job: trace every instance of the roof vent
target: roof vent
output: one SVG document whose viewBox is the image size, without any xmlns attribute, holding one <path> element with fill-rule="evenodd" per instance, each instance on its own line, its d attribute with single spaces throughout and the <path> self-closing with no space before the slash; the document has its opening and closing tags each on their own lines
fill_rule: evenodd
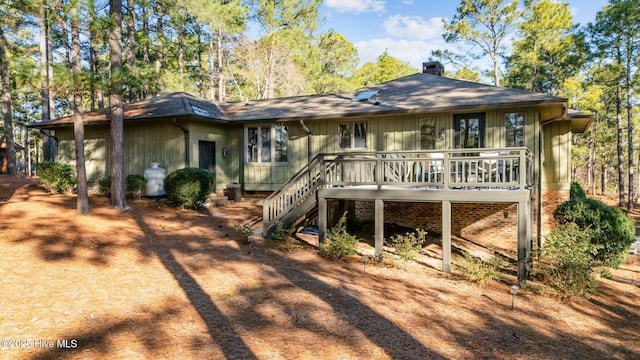
<svg viewBox="0 0 640 360">
<path fill-rule="evenodd" d="M 439 76 L 444 76 L 444 66 L 438 61 L 434 61 L 430 62 L 423 62 L 422 73 L 427 74 Z"/>
</svg>

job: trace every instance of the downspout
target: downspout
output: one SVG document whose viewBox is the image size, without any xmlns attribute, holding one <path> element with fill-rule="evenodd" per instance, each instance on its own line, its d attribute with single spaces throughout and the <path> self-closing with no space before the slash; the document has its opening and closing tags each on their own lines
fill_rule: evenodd
<svg viewBox="0 0 640 360">
<path fill-rule="evenodd" d="M 184 135 L 185 147 L 185 167 L 189 167 L 190 166 L 189 147 L 189 131 L 184 127 L 178 124 L 176 119 L 175 117 L 171 120 L 173 121 L 173 125 L 183 131 Z"/>
<path fill-rule="evenodd" d="M 537 200 L 537 222 L 536 226 L 537 236 L 537 240 L 536 238 L 538 248 L 537 254 L 539 259 L 540 252 L 542 244 L 542 172 L 543 168 L 542 159 L 542 155 L 544 151 L 543 131 L 543 127 L 548 124 L 558 121 L 567 119 L 568 110 L 566 106 L 565 106 L 561 115 L 557 117 L 551 119 L 540 123 L 539 132 L 539 139 L 538 143 L 540 152 L 538 158 L 538 174 L 537 189 L 538 193 Z"/>
<path fill-rule="evenodd" d="M 300 123 L 300 124 L 303 130 L 307 135 L 307 139 L 308 159 L 308 163 L 309 161 L 310 163 L 313 158 L 313 137 L 312 133 L 308 127 L 304 124 L 304 120 L 302 119 L 301 118 Z"/>
</svg>

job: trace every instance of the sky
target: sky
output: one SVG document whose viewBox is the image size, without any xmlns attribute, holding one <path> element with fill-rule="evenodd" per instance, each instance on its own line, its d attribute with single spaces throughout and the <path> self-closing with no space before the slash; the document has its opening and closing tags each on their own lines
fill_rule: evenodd
<svg viewBox="0 0 640 360">
<path fill-rule="evenodd" d="M 331 28 L 343 35 L 358 48 L 360 65 L 370 61 L 375 62 L 378 56 L 387 50 L 390 55 L 408 63 L 415 68 L 421 68 L 423 62 L 427 61 L 433 50 L 450 48 L 454 46 L 445 43 L 442 37 L 443 31 L 442 19 L 453 19 L 460 0 L 324 0 L 321 6 L 321 14 L 325 19 L 322 29 L 326 31 Z M 569 0 L 569 7 L 575 22 L 585 25 L 595 20 L 596 13 L 607 4 L 609 0 Z"/>
</svg>

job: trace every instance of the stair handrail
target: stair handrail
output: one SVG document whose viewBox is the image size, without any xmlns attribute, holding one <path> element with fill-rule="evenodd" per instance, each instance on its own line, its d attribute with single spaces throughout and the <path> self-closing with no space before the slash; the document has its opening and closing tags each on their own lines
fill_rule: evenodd
<svg viewBox="0 0 640 360">
<path fill-rule="evenodd" d="M 314 195 L 317 191 L 320 180 L 321 168 L 326 154 L 318 154 L 294 175 L 276 191 L 269 195 L 263 202 L 263 231 L 266 236 L 268 229 L 303 201 Z"/>
</svg>

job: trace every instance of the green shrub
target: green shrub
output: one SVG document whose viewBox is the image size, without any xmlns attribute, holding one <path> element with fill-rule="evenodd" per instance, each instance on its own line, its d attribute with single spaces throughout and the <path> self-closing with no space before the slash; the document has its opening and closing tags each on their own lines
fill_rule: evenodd
<svg viewBox="0 0 640 360">
<path fill-rule="evenodd" d="M 104 195 L 109 195 L 111 190 L 111 177 L 105 177 L 107 178 L 102 178 L 98 180 L 99 190 L 100 193 Z"/>
<path fill-rule="evenodd" d="M 616 267 L 623 262 L 630 246 L 634 240 L 635 227 L 633 221 L 617 207 L 613 207 L 591 198 L 576 198 L 560 204 L 554 212 L 554 217 L 559 224 L 575 223 L 579 229 L 587 234 L 591 242 L 595 247 L 593 258 L 597 265 Z"/>
<path fill-rule="evenodd" d="M 141 198 L 142 194 L 146 188 L 146 182 L 145 178 L 141 175 L 131 174 L 126 177 L 125 183 L 126 181 L 126 191 L 136 198 Z"/>
<path fill-rule="evenodd" d="M 348 233 L 346 227 L 346 216 L 344 214 L 335 226 L 331 228 L 328 232 L 326 241 L 319 245 L 320 255 L 328 259 L 337 260 L 343 259 L 350 255 L 352 255 L 356 253 L 355 249 L 358 242 L 356 237 Z"/>
<path fill-rule="evenodd" d="M 269 233 L 269 239 L 280 242 L 284 241 L 290 237 L 292 233 L 292 230 L 288 228 L 285 228 L 282 223 L 278 222 L 276 225 L 275 229 Z"/>
<path fill-rule="evenodd" d="M 214 182 L 213 178 L 205 169 L 191 168 L 185 168 L 174 171 L 166 177 L 164 187 L 167 194 L 167 198 L 179 207 L 198 209 L 206 200 L 213 186 Z"/>
<path fill-rule="evenodd" d="M 57 193 L 68 192 L 72 192 L 75 187 L 77 182 L 76 180 L 74 168 L 70 165 L 51 162 L 42 162 L 37 165 L 37 171 L 40 181 L 47 191 Z"/>
<path fill-rule="evenodd" d="M 420 229 L 416 229 L 416 232 L 408 232 L 404 235 L 395 235 L 391 237 L 391 244 L 394 246 L 396 254 L 403 260 L 403 268 L 406 267 L 406 263 L 411 260 L 415 259 L 420 252 L 424 243 L 426 242 L 426 238 L 427 232 Z"/>
<path fill-rule="evenodd" d="M 570 199 L 582 199 L 586 198 L 586 194 L 580 183 L 576 182 L 572 182 L 570 186 Z"/>
<path fill-rule="evenodd" d="M 597 251 L 597 247 L 593 244 L 589 233 L 583 231 L 574 223 L 568 223 L 552 230 L 547 236 L 541 252 L 541 272 L 545 277 L 545 284 L 551 287 L 558 295 L 565 297 L 582 296 L 595 290 L 596 283 L 592 277 L 594 270 L 594 260 L 593 256 Z"/>
<path fill-rule="evenodd" d="M 253 228 L 248 224 L 235 224 L 233 227 L 236 232 L 240 235 L 245 243 L 252 243 L 251 236 L 253 233 Z"/>
<path fill-rule="evenodd" d="M 477 283 L 483 286 L 487 281 L 494 280 L 499 280 L 500 278 L 499 268 L 497 260 L 493 259 L 486 261 L 465 252 L 463 262 L 457 266 L 463 270 L 470 282 Z"/>
</svg>

